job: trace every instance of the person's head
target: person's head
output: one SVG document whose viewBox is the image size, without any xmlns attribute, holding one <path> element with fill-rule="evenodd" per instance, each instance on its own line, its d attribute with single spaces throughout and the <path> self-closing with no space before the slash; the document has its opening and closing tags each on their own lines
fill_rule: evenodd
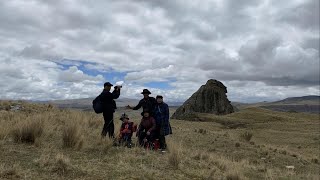
<svg viewBox="0 0 320 180">
<path fill-rule="evenodd" d="M 143 117 L 148 118 L 150 115 L 150 111 L 148 109 L 144 109 L 143 112 Z"/>
<path fill-rule="evenodd" d="M 110 82 L 106 82 L 105 84 L 104 82 L 104 89 L 108 91 L 110 91 L 112 86 L 113 86 Z"/>
<path fill-rule="evenodd" d="M 129 118 L 127 114 L 123 113 L 120 118 L 120 120 L 126 123 L 129 121 Z"/>
<path fill-rule="evenodd" d="M 140 94 L 143 94 L 144 98 L 148 98 L 151 93 L 148 89 L 143 89 L 143 92 Z"/>
<path fill-rule="evenodd" d="M 156 96 L 157 103 L 159 103 L 159 104 L 163 102 L 163 96 L 159 95 Z"/>
</svg>

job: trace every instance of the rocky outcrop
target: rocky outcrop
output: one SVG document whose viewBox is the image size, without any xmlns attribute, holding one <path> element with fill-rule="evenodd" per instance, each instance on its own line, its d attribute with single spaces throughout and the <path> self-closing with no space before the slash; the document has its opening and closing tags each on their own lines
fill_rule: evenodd
<svg viewBox="0 0 320 180">
<path fill-rule="evenodd" d="M 192 95 L 183 105 L 178 108 L 171 118 L 175 119 L 188 120 L 197 120 L 197 113 L 210 113 L 218 115 L 223 115 L 228 114 L 234 112 L 234 109 L 230 102 L 227 98 L 226 93 L 227 93 L 227 89 L 221 82 L 216 80 L 209 79 L 206 84 L 201 86 L 199 90 Z"/>
</svg>

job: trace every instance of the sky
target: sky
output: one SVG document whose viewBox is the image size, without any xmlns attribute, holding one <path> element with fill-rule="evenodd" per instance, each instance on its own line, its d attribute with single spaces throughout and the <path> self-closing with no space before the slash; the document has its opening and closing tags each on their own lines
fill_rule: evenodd
<svg viewBox="0 0 320 180">
<path fill-rule="evenodd" d="M 57 0 L 53 1 L 31 0 L 0 1 L 0 99 L 48 100 L 96 97 L 101 91 L 104 82 L 109 81 L 113 83 L 124 81 L 121 97 L 132 98 L 142 98 L 142 89 L 147 88 L 155 95 L 163 95 L 166 102 L 183 102 L 210 79 L 217 79 L 227 87 L 229 100 L 239 102 L 253 102 L 278 100 L 288 97 L 311 95 L 319 95 L 319 0 L 292 0 L 288 1 L 270 0 L 203 0 L 199 1 L 187 0 L 121 0 L 117 1 L 105 0 Z"/>
</svg>

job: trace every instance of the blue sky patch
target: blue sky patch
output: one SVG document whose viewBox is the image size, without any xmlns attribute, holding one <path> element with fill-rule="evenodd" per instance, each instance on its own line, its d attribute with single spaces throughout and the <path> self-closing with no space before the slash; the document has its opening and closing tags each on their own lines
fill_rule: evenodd
<svg viewBox="0 0 320 180">
<path fill-rule="evenodd" d="M 172 88 L 172 86 L 168 83 L 171 83 L 171 81 L 167 81 L 163 82 L 153 82 L 145 83 L 144 85 L 150 88 L 157 88 L 167 90 Z"/>
</svg>

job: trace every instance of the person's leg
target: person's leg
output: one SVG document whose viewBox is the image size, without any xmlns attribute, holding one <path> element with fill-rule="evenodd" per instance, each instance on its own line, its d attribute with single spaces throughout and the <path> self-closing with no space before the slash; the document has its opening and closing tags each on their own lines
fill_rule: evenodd
<svg viewBox="0 0 320 180">
<path fill-rule="evenodd" d="M 114 138 L 114 129 L 113 116 L 113 112 L 105 112 L 104 114 L 105 124 L 104 126 L 105 136 L 108 132 L 109 138 Z"/>
<path fill-rule="evenodd" d="M 145 132 L 140 132 L 138 137 L 140 146 L 143 146 L 144 144 L 144 139 L 146 136 Z"/>
<path fill-rule="evenodd" d="M 165 136 L 161 135 L 160 134 L 159 141 L 160 145 L 160 149 L 166 149 L 166 147 Z"/>
<path fill-rule="evenodd" d="M 107 113 L 103 112 L 104 124 L 101 134 L 102 137 L 105 137 L 107 133 L 108 132 L 107 127 L 109 120 L 108 121 L 109 118 Z"/>
<path fill-rule="evenodd" d="M 109 132 L 109 138 L 114 138 L 114 125 L 113 116 L 113 112 L 112 115 L 109 117 L 113 117 L 111 119 L 111 121 L 109 125 L 108 134 Z"/>
<path fill-rule="evenodd" d="M 131 140 L 132 135 L 130 134 L 128 134 L 127 139 L 127 147 L 130 148 L 132 147 Z"/>
</svg>

